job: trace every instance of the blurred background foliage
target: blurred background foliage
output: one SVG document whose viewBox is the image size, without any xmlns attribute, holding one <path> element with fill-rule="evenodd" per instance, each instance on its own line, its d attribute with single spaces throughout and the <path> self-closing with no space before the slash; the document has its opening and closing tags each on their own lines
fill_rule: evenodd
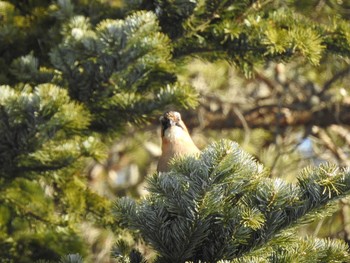
<svg viewBox="0 0 350 263">
<path fill-rule="evenodd" d="M 153 254 L 136 236 L 121 230 L 116 226 L 110 207 L 116 197 L 130 195 L 137 198 L 146 194 L 144 182 L 146 176 L 155 172 L 157 160 L 160 154 L 160 132 L 158 128 L 158 115 L 166 110 L 173 109 L 180 111 L 197 145 L 202 149 L 211 142 L 223 138 L 236 141 L 270 170 L 273 177 L 281 177 L 293 183 L 299 170 L 308 165 L 331 161 L 342 167 L 349 166 L 350 80 L 350 4 L 346 1 L 327 0 L 293 1 L 179 1 L 60 0 L 51 2 L 38 0 L 16 1 L 0 1 L 0 162 L 0 257 L 9 262 L 33 262 L 40 259 L 55 260 L 69 253 L 79 253 L 89 262 L 113 262 L 117 260 L 110 254 L 117 239 L 119 249 L 135 246 L 147 254 Z M 300 229 L 300 234 L 321 237 L 338 237 L 350 243 L 350 214 L 348 200 L 341 200 L 338 213 Z"/>
</svg>

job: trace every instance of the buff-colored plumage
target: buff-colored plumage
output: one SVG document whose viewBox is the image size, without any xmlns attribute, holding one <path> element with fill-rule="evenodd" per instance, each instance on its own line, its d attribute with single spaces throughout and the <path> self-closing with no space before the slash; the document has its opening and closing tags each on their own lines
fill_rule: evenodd
<svg viewBox="0 0 350 263">
<path fill-rule="evenodd" d="M 162 127 L 162 154 L 159 160 L 157 170 L 159 172 L 165 172 L 169 171 L 169 162 L 173 157 L 178 156 L 189 155 L 196 154 L 200 152 L 199 150 L 192 140 L 185 125 L 181 119 L 181 116 L 178 112 L 172 111 L 165 113 L 160 119 Z"/>
</svg>

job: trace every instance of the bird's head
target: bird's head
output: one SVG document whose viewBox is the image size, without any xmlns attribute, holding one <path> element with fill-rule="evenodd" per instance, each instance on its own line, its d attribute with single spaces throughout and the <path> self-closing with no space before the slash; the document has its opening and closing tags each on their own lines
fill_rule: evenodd
<svg viewBox="0 0 350 263">
<path fill-rule="evenodd" d="M 162 131 L 161 130 L 162 137 L 168 137 L 172 135 L 176 136 L 176 134 L 180 134 L 184 133 L 188 134 L 188 131 L 183 121 L 182 121 L 180 113 L 175 111 L 168 111 L 163 114 L 160 118 L 160 120 Z"/>
</svg>

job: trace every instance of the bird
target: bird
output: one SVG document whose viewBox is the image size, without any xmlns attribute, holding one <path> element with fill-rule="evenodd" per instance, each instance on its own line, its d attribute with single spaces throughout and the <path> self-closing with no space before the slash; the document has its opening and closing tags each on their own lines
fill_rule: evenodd
<svg viewBox="0 0 350 263">
<path fill-rule="evenodd" d="M 193 141 L 184 122 L 182 121 L 180 113 L 176 111 L 167 111 L 160 117 L 161 131 L 162 147 L 161 145 L 162 153 L 159 159 L 157 169 L 158 173 L 168 172 L 170 169 L 170 160 L 175 157 L 178 156 L 192 155 L 200 153 L 200 151 Z"/>
</svg>

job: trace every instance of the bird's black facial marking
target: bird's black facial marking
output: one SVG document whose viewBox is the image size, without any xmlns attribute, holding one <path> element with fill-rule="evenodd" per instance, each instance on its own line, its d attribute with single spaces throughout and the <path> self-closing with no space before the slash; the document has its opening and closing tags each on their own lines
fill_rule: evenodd
<svg viewBox="0 0 350 263">
<path fill-rule="evenodd" d="M 180 123 L 181 119 L 181 115 L 177 112 L 169 111 L 171 112 L 168 112 L 164 113 L 164 115 L 160 117 L 160 120 L 162 128 L 162 137 L 164 136 L 165 130 L 171 127 L 172 126 L 177 126 L 183 129 L 182 125 Z"/>
<path fill-rule="evenodd" d="M 162 116 L 160 120 L 162 128 L 163 133 L 168 127 L 169 129 L 170 125 L 171 127 L 170 120 Z"/>
</svg>

